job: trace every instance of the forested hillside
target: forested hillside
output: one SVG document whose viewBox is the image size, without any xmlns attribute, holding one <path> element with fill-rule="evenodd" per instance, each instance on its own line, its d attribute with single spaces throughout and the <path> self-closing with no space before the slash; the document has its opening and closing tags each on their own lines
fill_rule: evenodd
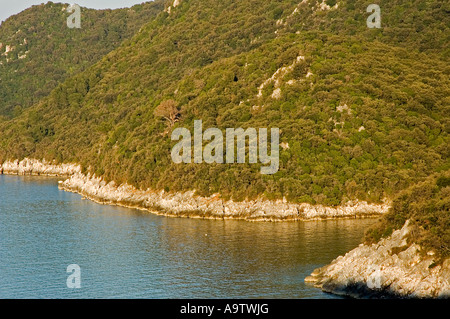
<svg viewBox="0 0 450 319">
<path fill-rule="evenodd" d="M 164 3 L 160 0 L 134 6 L 129 9 L 105 10 L 81 9 L 81 28 L 70 29 L 67 25 L 67 18 L 71 15 L 66 10 L 70 5 L 50 2 L 34 6 L 6 20 L 0 27 L 0 116 L 18 116 L 22 110 L 36 103 L 51 92 L 57 85 L 67 78 L 87 68 L 99 60 L 106 54 L 117 47 L 125 40 L 133 36 L 141 26 L 152 20 L 156 15 L 164 9 Z"/>
<path fill-rule="evenodd" d="M 317 204 L 336 205 L 355 199 L 380 202 L 435 174 L 446 175 L 450 168 L 450 148 L 449 17 L 450 9 L 448 1 L 379 1 L 383 24 L 379 30 L 366 27 L 368 1 L 268 0 L 186 0 L 162 12 L 132 37 L 97 63 L 60 84 L 46 97 L 13 120 L 0 122 L 0 161 L 29 157 L 82 164 L 83 169 L 119 183 L 127 182 L 141 189 L 165 190 L 170 192 L 195 189 L 201 195 L 220 193 L 222 197 L 241 200 L 259 197 Z M 274 175 L 260 175 L 260 164 L 174 164 L 170 156 L 173 143 L 169 133 L 178 126 L 193 130 L 194 120 L 203 120 L 203 128 L 281 128 L 280 170 Z M 163 119 L 155 109 L 162 103 L 176 107 L 173 121 Z M 448 232 L 448 218 L 430 217 L 430 223 L 440 223 L 436 234 Z M 448 205 L 442 201 L 434 206 L 425 201 L 424 207 L 436 207 L 448 215 Z M 448 186 L 434 186 L 436 196 L 448 195 Z M 386 232 L 383 225 L 374 236 Z M 416 218 L 420 224 L 426 219 Z"/>
</svg>

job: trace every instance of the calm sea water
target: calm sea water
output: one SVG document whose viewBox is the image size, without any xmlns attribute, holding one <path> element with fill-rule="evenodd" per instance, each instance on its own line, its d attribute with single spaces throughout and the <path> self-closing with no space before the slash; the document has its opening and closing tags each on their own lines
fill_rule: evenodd
<svg viewBox="0 0 450 319">
<path fill-rule="evenodd" d="M 100 205 L 84 199 L 79 195 L 58 190 L 56 178 L 0 176 L 0 298 L 285 298 L 336 298 L 304 283 L 304 279 L 316 268 L 322 266 L 360 244 L 364 231 L 375 220 L 348 220 L 270 223 L 254 223 L 242 221 L 230 221 L 181 219 L 157 216 L 136 210 Z M 81 289 L 68 289 L 66 282 L 68 277 L 67 268 L 72 263 L 81 267 Z"/>
</svg>

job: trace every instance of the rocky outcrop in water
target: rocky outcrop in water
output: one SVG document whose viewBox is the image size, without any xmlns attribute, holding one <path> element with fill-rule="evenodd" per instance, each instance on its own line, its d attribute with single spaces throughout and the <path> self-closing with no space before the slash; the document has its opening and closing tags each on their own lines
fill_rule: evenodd
<svg viewBox="0 0 450 319">
<path fill-rule="evenodd" d="M 377 244 L 367 245 L 363 244 L 343 256 L 338 257 L 329 265 L 315 270 L 305 281 L 311 283 L 326 292 L 358 298 L 383 297 L 414 298 L 450 298 L 450 258 L 438 264 L 433 252 L 423 253 L 420 246 L 416 244 L 408 244 L 407 239 L 412 229 L 408 220 L 401 230 L 396 230 L 390 237 L 380 240 Z"/>
</svg>

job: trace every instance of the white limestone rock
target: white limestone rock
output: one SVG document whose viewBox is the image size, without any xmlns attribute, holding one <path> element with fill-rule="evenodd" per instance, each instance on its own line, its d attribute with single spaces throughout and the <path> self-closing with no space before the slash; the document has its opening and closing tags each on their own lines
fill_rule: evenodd
<svg viewBox="0 0 450 319">
<path fill-rule="evenodd" d="M 435 261 L 432 254 L 424 255 L 420 253 L 421 247 L 415 243 L 408 246 L 407 237 L 412 228 L 407 220 L 402 229 L 394 231 L 392 235 L 372 245 L 366 245 L 362 244 L 345 255 L 337 258 L 328 265 L 317 269 L 309 276 L 304 281 L 311 283 L 327 292 L 360 298 L 385 296 L 390 297 L 415 298 L 450 298 L 450 259 L 445 260 L 442 265 L 430 267 Z M 398 253 L 393 252 L 394 248 L 405 249 Z"/>
</svg>

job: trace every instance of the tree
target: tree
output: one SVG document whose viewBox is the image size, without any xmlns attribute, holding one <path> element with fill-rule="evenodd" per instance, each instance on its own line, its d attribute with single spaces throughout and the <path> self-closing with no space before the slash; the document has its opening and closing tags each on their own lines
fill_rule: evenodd
<svg viewBox="0 0 450 319">
<path fill-rule="evenodd" d="M 168 123 L 168 127 L 172 127 L 179 119 L 180 112 L 175 101 L 171 99 L 164 101 L 155 109 L 154 114 L 155 116 L 164 118 Z"/>
</svg>

